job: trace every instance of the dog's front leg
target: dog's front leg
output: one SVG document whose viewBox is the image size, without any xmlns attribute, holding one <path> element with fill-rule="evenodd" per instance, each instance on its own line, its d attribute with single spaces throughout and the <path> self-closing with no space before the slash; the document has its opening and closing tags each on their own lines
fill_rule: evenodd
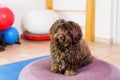
<svg viewBox="0 0 120 80">
<path fill-rule="evenodd" d="M 52 64 L 51 67 L 51 71 L 55 72 L 55 73 L 59 72 L 59 68 L 57 64 Z"/>
</svg>

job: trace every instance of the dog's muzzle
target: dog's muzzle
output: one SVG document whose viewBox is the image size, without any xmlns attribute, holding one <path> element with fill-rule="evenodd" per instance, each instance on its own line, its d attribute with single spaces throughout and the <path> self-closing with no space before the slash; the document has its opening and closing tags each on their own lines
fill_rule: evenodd
<svg viewBox="0 0 120 80">
<path fill-rule="evenodd" d="M 63 44 L 65 41 L 65 36 L 63 35 L 58 35 L 58 43 Z"/>
</svg>

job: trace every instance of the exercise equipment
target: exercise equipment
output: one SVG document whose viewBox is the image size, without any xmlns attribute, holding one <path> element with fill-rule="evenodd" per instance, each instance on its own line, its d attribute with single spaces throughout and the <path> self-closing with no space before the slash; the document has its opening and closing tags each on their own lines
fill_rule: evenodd
<svg viewBox="0 0 120 80">
<path fill-rule="evenodd" d="M 29 12 L 24 16 L 23 16 L 22 20 L 22 24 L 26 31 L 27 31 L 34 34 L 48 34 L 49 32 L 49 30 L 52 24 L 58 19 L 58 15 L 56 14 L 57 13 L 51 10 L 34 10 Z"/>
<path fill-rule="evenodd" d="M 26 31 L 24 32 L 23 32 L 22 36 L 28 39 L 33 40 L 37 40 L 35 41 L 42 40 L 50 40 L 50 35 L 48 34 L 33 34 L 27 31 Z"/>
<path fill-rule="evenodd" d="M 14 12 L 13 14 L 12 10 L 5 6 L 1 4 L 0 5 L 0 51 L 4 51 L 6 46 L 6 45 L 10 45 L 15 43 L 20 44 L 19 39 L 19 34 L 17 30 L 13 27 L 12 26 L 13 22 L 14 24 Z"/>
<path fill-rule="evenodd" d="M 4 36 L 6 45 L 7 44 L 12 44 L 16 43 L 19 39 L 19 34 L 17 30 L 15 29 L 17 28 L 12 27 L 4 31 Z"/>
<path fill-rule="evenodd" d="M 44 55 L 46 56 L 41 56 L 29 59 L 15 62 L 3 65 L 0 65 L 0 80 L 9 80 L 7 79 L 14 80 L 18 80 L 19 74 L 24 67 L 30 63 L 34 61 L 38 60 L 49 57 L 49 55 Z M 8 76 L 8 74 L 9 74 L 9 75 Z"/>
<path fill-rule="evenodd" d="M 60 74 L 55 73 L 50 71 L 51 61 L 51 59 L 49 58 L 45 58 L 47 59 L 38 60 L 29 64 L 24 68 L 23 69 L 20 74 L 19 77 L 19 79 L 17 80 L 120 80 L 120 70 L 118 69 L 114 66 L 104 61 L 98 59 L 94 59 L 93 61 L 94 62 L 78 70 L 78 74 L 75 76 L 67 76 Z"/>
<path fill-rule="evenodd" d="M 3 30 L 5 30 L 11 27 L 14 21 L 14 15 L 12 11 L 8 8 L 3 6 L 0 6 L 0 31 Z"/>
</svg>

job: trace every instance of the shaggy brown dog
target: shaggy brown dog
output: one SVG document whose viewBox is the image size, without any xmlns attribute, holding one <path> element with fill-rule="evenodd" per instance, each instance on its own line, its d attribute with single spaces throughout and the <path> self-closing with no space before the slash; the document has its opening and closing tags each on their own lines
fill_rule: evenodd
<svg viewBox="0 0 120 80">
<path fill-rule="evenodd" d="M 79 25 L 76 23 L 72 21 L 66 21 L 62 19 L 60 19 L 56 21 L 52 26 L 50 30 L 51 39 L 50 46 L 51 57 L 52 59 L 51 71 L 58 73 L 61 73 L 69 76 L 71 75 L 75 75 L 77 73 L 77 69 L 89 64 L 90 63 L 92 62 L 93 56 L 92 58 L 91 53 L 88 47 L 86 42 L 82 38 L 83 35 Z"/>
</svg>

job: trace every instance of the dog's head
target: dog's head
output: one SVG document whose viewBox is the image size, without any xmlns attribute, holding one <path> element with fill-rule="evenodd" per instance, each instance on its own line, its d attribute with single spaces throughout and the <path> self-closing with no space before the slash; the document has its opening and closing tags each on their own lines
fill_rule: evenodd
<svg viewBox="0 0 120 80">
<path fill-rule="evenodd" d="M 50 30 L 51 40 L 53 40 L 55 44 L 59 45 L 60 47 L 60 45 L 64 47 L 66 47 L 72 44 L 74 44 L 78 42 L 79 42 L 79 41 L 82 37 L 82 32 L 79 25 L 76 23 L 72 21 L 66 21 L 62 19 L 60 19 L 56 21 L 52 26 Z"/>
</svg>

